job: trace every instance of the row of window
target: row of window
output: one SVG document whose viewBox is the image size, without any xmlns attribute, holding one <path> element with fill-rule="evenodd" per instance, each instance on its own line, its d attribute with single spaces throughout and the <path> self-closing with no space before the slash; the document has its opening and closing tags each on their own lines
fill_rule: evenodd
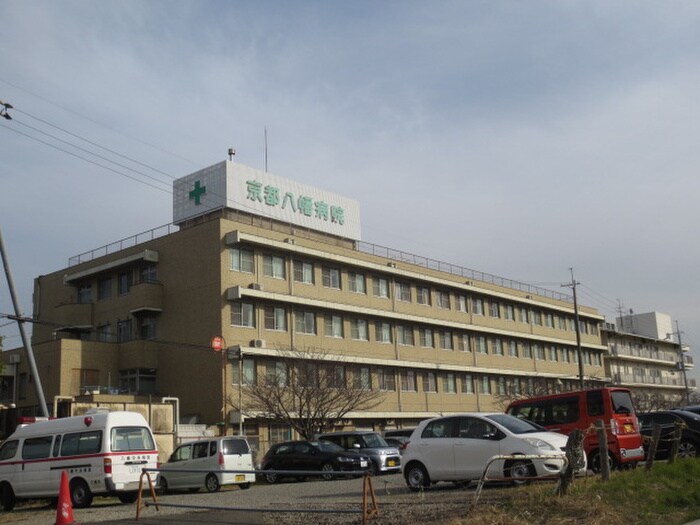
<svg viewBox="0 0 700 525">
<path fill-rule="evenodd" d="M 146 264 L 120 270 L 116 275 L 107 275 L 98 278 L 96 283 L 97 287 L 97 300 L 106 300 L 112 298 L 115 279 L 118 296 L 128 294 L 132 285 L 144 282 L 157 282 L 157 269 L 155 264 Z M 93 302 L 93 281 L 83 281 L 78 286 L 78 303 L 83 304 L 88 304 Z"/>
<path fill-rule="evenodd" d="M 493 318 L 502 318 L 507 320 L 562 330 L 575 331 L 574 318 L 549 312 L 478 296 L 471 297 L 465 294 L 453 293 L 444 289 L 436 289 L 420 284 L 413 285 L 406 281 L 388 279 L 377 275 L 367 276 L 359 271 L 351 270 L 344 272 L 338 267 L 330 265 L 321 265 L 320 270 L 322 287 L 340 290 L 346 288 L 351 292 L 368 295 L 370 287 L 374 296 L 389 299 L 393 295 L 398 301 L 415 302 L 419 304 L 448 310 L 453 308 L 459 311 L 476 315 L 487 315 Z M 230 268 L 235 271 L 255 274 L 255 255 L 252 249 L 239 247 L 230 249 Z M 262 254 L 263 276 L 277 279 L 286 279 L 286 258 L 278 255 Z M 293 259 L 291 263 L 294 282 L 313 285 L 316 281 L 316 268 L 313 262 Z M 580 329 L 583 333 L 598 334 L 598 323 L 580 320 Z"/>
<path fill-rule="evenodd" d="M 402 370 L 386 367 L 350 366 L 335 364 L 305 363 L 301 365 L 293 365 L 295 378 L 301 385 L 388 391 L 439 393 L 446 393 L 511 395 L 534 394 L 537 389 L 541 390 L 542 378 L 491 376 L 482 374 Z M 282 361 L 260 361 L 250 358 L 244 358 L 242 362 L 242 385 L 253 385 L 286 386 L 289 380 L 292 366 Z M 577 381 L 547 380 L 547 389 L 553 392 L 577 389 Z M 232 384 L 240 384 L 241 378 L 238 368 L 234 366 Z"/>
<path fill-rule="evenodd" d="M 374 341 L 378 343 L 391 344 L 396 343 L 403 346 L 418 346 L 422 348 L 440 348 L 444 350 L 455 350 L 510 357 L 578 363 L 578 355 L 575 349 L 550 344 L 532 343 L 515 339 L 474 335 L 464 332 L 454 332 L 448 329 L 437 329 L 378 320 L 373 322 L 361 317 L 351 317 L 347 319 L 342 315 L 333 313 L 321 314 L 313 311 L 293 310 L 294 332 L 305 335 L 323 335 L 330 338 L 344 339 L 349 325 L 349 337 L 356 341 L 370 341 L 370 331 L 373 330 Z M 234 302 L 231 306 L 231 322 L 233 326 L 256 328 L 256 305 L 245 302 Z M 287 331 L 287 309 L 282 306 L 264 305 L 264 329 L 274 331 Z M 600 353 L 583 350 L 584 363 L 600 366 L 602 362 Z M 322 322 L 322 329 L 317 326 Z"/>
</svg>

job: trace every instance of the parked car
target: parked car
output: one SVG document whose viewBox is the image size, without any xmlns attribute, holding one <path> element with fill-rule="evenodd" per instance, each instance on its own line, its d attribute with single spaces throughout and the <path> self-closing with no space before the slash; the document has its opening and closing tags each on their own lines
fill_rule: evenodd
<svg viewBox="0 0 700 525">
<path fill-rule="evenodd" d="M 222 485 L 238 484 L 243 490 L 249 488 L 251 483 L 255 481 L 255 473 L 228 473 L 219 471 L 226 470 L 254 470 L 251 449 L 246 439 L 242 437 L 220 437 L 197 440 L 180 445 L 170 457 L 167 463 L 162 464 L 158 482 L 160 488 L 164 491 L 171 489 L 182 489 L 186 488 L 195 491 L 204 486 L 208 492 L 217 492 Z M 191 472 L 181 471 L 183 469 L 191 469 Z"/>
<path fill-rule="evenodd" d="M 608 461 L 611 468 L 635 467 L 637 462 L 644 459 L 644 450 L 632 399 L 629 389 L 614 387 L 602 388 L 553 394 L 518 400 L 511 403 L 506 410 L 508 414 L 530 421 L 542 426 L 548 430 L 568 435 L 576 428 L 585 432 L 584 449 L 588 458 L 588 463 L 594 472 L 600 472 L 600 451 L 597 433 L 586 431 L 600 419 L 604 422 L 607 435 Z"/>
<path fill-rule="evenodd" d="M 497 455 L 545 455 L 545 459 L 520 459 L 498 460 L 492 463 L 488 471 L 488 478 L 507 478 L 517 484 L 526 483 L 532 477 L 559 474 L 566 464 L 564 456 L 567 439 L 565 435 L 548 431 L 533 423 L 503 413 L 465 413 L 457 415 L 432 418 L 420 423 L 413 434 L 403 456 L 403 474 L 409 489 L 417 491 L 436 482 L 447 481 L 461 484 L 480 479 L 490 459 Z M 586 466 L 585 453 L 579 460 L 580 472 L 585 472 Z"/>
<path fill-rule="evenodd" d="M 411 428 L 393 429 L 385 430 L 383 434 L 385 439 L 391 437 L 404 437 L 409 438 L 415 429 L 415 427 L 409 427 Z"/>
<path fill-rule="evenodd" d="M 384 439 L 387 444 L 392 447 L 396 447 L 401 455 L 402 454 L 409 442 L 409 438 L 404 436 L 396 436 L 394 437 L 385 437 Z"/>
<path fill-rule="evenodd" d="M 372 431 L 361 431 L 348 431 L 322 434 L 318 436 L 319 440 L 329 441 L 338 445 L 347 450 L 353 450 L 368 456 L 371 460 L 371 472 L 375 475 L 382 473 L 386 473 L 399 472 L 401 467 L 401 455 L 397 447 L 388 445 L 386 441 L 376 432 Z"/>
<path fill-rule="evenodd" d="M 689 405 L 691 406 L 686 406 L 677 408 L 677 410 L 682 410 L 694 413 L 700 415 L 700 405 Z"/>
<path fill-rule="evenodd" d="M 684 424 L 678 446 L 677 457 L 684 458 L 698 456 L 700 449 L 700 415 L 688 411 L 676 409 L 639 414 L 641 433 L 646 438 L 651 438 L 654 424 L 661 425 L 661 431 L 660 438 L 654 459 L 663 459 L 668 458 L 672 443 L 671 439 L 677 422 Z M 648 451 L 648 440 L 645 440 L 645 447 Z"/>
<path fill-rule="evenodd" d="M 348 451 L 333 443 L 325 441 L 290 441 L 273 445 L 264 456 L 261 465 L 262 470 L 318 471 L 325 480 L 331 480 L 334 476 L 327 473 L 335 471 L 361 475 L 370 468 L 370 459 L 365 455 L 352 451 Z M 282 475 L 275 473 L 267 473 L 263 476 L 268 483 L 276 483 Z M 302 482 L 306 476 L 302 475 L 290 474 Z"/>
</svg>

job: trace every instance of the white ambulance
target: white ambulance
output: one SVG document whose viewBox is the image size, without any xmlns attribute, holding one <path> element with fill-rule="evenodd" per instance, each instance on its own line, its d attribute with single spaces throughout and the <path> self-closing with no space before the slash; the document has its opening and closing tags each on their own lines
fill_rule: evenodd
<svg viewBox="0 0 700 525">
<path fill-rule="evenodd" d="M 6 510 L 12 510 L 17 499 L 34 498 L 54 498 L 58 496 L 61 474 L 65 470 L 68 474 L 71 501 L 75 508 L 83 508 L 91 505 L 94 494 L 116 495 L 124 504 L 136 501 L 142 468 L 156 468 L 158 455 L 153 435 L 144 417 L 136 412 L 105 412 L 91 411 L 83 415 L 33 423 L 17 429 L 0 447 L 0 506 Z"/>
</svg>

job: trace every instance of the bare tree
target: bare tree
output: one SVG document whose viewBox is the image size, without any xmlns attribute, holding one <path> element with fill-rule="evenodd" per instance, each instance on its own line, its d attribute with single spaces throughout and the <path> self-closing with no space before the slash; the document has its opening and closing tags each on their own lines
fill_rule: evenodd
<svg viewBox="0 0 700 525">
<path fill-rule="evenodd" d="M 313 439 L 314 435 L 334 427 L 351 412 L 370 410 L 380 403 L 384 394 L 377 390 L 372 390 L 368 370 L 346 364 L 342 356 L 329 354 L 313 349 L 306 348 L 300 349 L 279 350 L 278 357 L 266 363 L 265 374 L 253 384 L 245 386 L 242 395 L 242 407 L 238 406 L 238 400 L 229 399 L 229 404 L 247 416 L 289 426 L 295 430 L 305 439 Z"/>
<path fill-rule="evenodd" d="M 657 411 L 658 410 L 666 410 L 678 407 L 683 404 L 683 398 L 682 394 L 668 398 L 657 393 L 633 392 L 632 393 L 634 402 L 635 410 L 640 413 Z"/>
</svg>

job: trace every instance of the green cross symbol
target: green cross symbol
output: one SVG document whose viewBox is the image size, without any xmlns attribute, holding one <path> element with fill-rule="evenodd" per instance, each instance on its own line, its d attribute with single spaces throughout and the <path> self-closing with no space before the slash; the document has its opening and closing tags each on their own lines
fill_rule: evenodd
<svg viewBox="0 0 700 525">
<path fill-rule="evenodd" d="M 200 204 L 201 197 L 206 191 L 206 186 L 200 186 L 200 182 L 201 181 L 197 180 L 193 190 L 189 192 L 189 199 L 195 199 L 195 206 Z"/>
</svg>

